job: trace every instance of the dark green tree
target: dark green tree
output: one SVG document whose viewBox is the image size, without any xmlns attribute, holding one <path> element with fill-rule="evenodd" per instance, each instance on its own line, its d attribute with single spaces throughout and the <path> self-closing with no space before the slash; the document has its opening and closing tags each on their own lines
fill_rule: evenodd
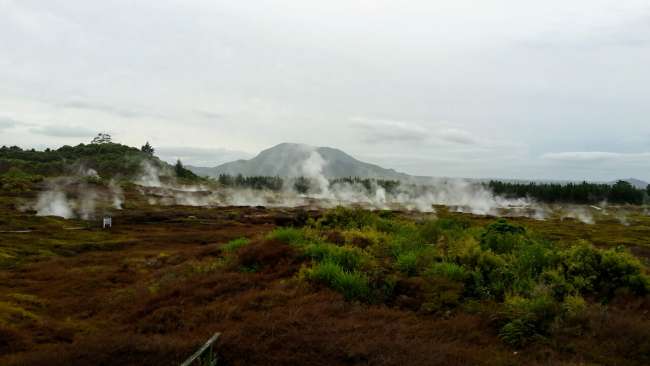
<svg viewBox="0 0 650 366">
<path fill-rule="evenodd" d="M 104 144 L 111 143 L 112 141 L 110 134 L 104 133 L 99 133 L 96 137 L 95 136 L 91 142 L 91 144 Z"/>
<path fill-rule="evenodd" d="M 222 185 L 226 187 L 228 187 L 233 186 L 234 182 L 234 180 L 232 176 L 227 174 L 220 174 L 218 178 L 218 182 Z"/>
<path fill-rule="evenodd" d="M 175 172 L 177 176 L 181 177 L 185 170 L 185 169 L 180 159 L 177 159 L 177 161 L 175 165 Z"/>
<path fill-rule="evenodd" d="M 196 175 L 191 171 L 185 168 L 182 163 L 180 159 L 178 159 L 177 162 L 174 167 L 175 173 L 178 178 L 191 179 L 191 180 L 198 179 L 198 176 Z"/>
<path fill-rule="evenodd" d="M 639 204 L 643 203 L 643 192 L 637 189 L 631 184 L 625 181 L 619 180 L 612 187 L 609 198 L 612 202 L 623 203 L 630 203 Z"/>
<path fill-rule="evenodd" d="M 294 187 L 295 191 L 301 194 L 304 194 L 308 192 L 310 187 L 310 181 L 308 178 L 304 177 L 299 177 L 295 180 L 294 185 Z"/>
<path fill-rule="evenodd" d="M 141 147 L 141 151 L 149 155 L 153 155 L 155 151 L 155 149 L 151 146 L 149 142 L 147 140 L 146 144 Z"/>
</svg>

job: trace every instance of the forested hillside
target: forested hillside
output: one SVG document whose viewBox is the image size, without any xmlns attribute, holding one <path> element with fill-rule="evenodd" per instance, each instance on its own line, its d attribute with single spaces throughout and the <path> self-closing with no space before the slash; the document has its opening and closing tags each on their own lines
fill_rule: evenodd
<svg viewBox="0 0 650 366">
<path fill-rule="evenodd" d="M 33 183 L 38 182 L 47 177 L 70 175 L 109 179 L 114 178 L 133 179 L 142 174 L 143 162 L 156 169 L 184 179 L 193 180 L 200 179 L 192 172 L 184 168 L 180 160 L 174 167 L 154 156 L 154 149 L 147 143 L 139 149 L 110 141 L 110 136 L 101 134 L 89 144 L 82 143 L 75 146 L 66 145 L 56 149 L 47 149 L 40 151 L 33 149 L 23 149 L 17 146 L 0 146 L 0 187 L 11 190 L 23 190 Z"/>
</svg>

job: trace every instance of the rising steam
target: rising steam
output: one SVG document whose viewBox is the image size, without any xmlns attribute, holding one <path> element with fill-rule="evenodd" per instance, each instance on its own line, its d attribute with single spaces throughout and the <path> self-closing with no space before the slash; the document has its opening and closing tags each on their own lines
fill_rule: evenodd
<svg viewBox="0 0 650 366">
<path fill-rule="evenodd" d="M 104 188 L 101 184 L 101 178 L 94 169 L 79 169 L 74 176 L 52 179 L 48 181 L 48 188 L 39 194 L 33 208 L 39 216 L 59 216 L 65 218 L 80 218 L 84 220 L 93 220 L 99 215 L 98 211 L 105 212 L 110 209 L 121 209 L 124 201 L 124 194 L 122 189 L 116 181 L 111 180 Z"/>
<path fill-rule="evenodd" d="M 316 149 L 305 146 L 303 161 L 297 162 L 290 178 L 284 180 L 284 186 L 278 191 L 244 188 L 232 188 L 213 185 L 184 185 L 178 183 L 171 172 L 160 168 L 147 161 L 142 162 L 140 175 L 133 180 L 145 201 L 152 205 L 175 205 L 217 207 L 222 206 L 252 206 L 289 207 L 308 206 L 316 208 L 328 208 L 342 205 L 363 207 L 369 209 L 383 209 L 414 210 L 424 212 L 434 212 L 434 205 L 448 206 L 452 211 L 495 216 L 523 216 L 541 220 L 554 216 L 563 219 L 575 219 L 587 224 L 594 224 L 594 210 L 602 211 L 599 215 L 607 215 L 604 202 L 601 207 L 564 206 L 554 207 L 540 204 L 528 199 L 509 199 L 496 195 L 484 185 L 478 182 L 461 179 L 436 179 L 412 181 L 403 181 L 389 191 L 374 180 L 362 184 L 353 180 L 340 180 L 332 183 L 323 173 L 327 163 Z M 97 217 L 99 210 L 122 209 L 125 199 L 124 193 L 117 181 L 112 180 L 100 190 L 97 185 L 87 184 L 88 179 L 101 179 L 95 170 L 89 169 L 79 169 L 77 176 L 50 181 L 50 188 L 39 195 L 34 207 L 39 215 L 53 215 L 67 218 L 78 217 L 88 220 Z M 300 176 L 310 181 L 308 192 L 301 193 L 296 190 L 295 181 Z M 628 224 L 625 216 L 617 215 L 617 219 L 623 224 Z"/>
<path fill-rule="evenodd" d="M 502 214 L 504 209 L 510 210 L 512 215 L 528 216 L 543 220 L 547 214 L 545 208 L 533 204 L 530 200 L 522 199 L 511 200 L 496 196 L 482 184 L 460 179 L 433 179 L 424 183 L 404 182 L 389 192 L 372 180 L 369 188 L 359 183 L 347 182 L 338 182 L 333 185 L 323 172 L 327 163 L 315 149 L 304 146 L 304 160 L 296 163 L 292 176 L 308 178 L 310 185 L 309 192 L 301 193 L 296 191 L 292 178 L 286 180 L 283 189 L 277 192 L 242 188 L 223 188 L 212 189 L 202 186 L 182 186 L 167 178 L 163 184 L 160 179 L 161 173 L 155 166 L 149 164 L 143 165 L 143 175 L 135 181 L 141 186 L 140 193 L 147 195 L 149 204 L 203 206 L 260 206 L 279 207 L 312 206 L 326 208 L 342 205 L 354 205 L 372 209 L 401 209 L 428 212 L 434 211 L 434 205 L 446 205 L 459 212 L 496 215 Z"/>
<path fill-rule="evenodd" d="M 59 216 L 67 219 L 75 216 L 69 202 L 64 192 L 55 189 L 43 192 L 39 195 L 34 209 L 37 211 L 37 215 L 42 216 Z"/>
</svg>

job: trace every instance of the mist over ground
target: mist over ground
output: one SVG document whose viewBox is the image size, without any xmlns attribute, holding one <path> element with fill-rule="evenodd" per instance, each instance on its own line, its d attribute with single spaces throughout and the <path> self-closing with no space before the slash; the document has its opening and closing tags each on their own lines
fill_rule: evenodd
<svg viewBox="0 0 650 366">
<path fill-rule="evenodd" d="M 92 169 L 78 168 L 75 175 L 50 179 L 31 207 L 40 215 L 49 215 L 90 220 L 121 210 L 126 201 L 122 185 L 130 184 L 149 205 L 174 205 L 207 207 L 240 206 L 294 207 L 327 208 L 339 206 L 353 206 L 376 210 L 410 210 L 435 213 L 435 206 L 446 206 L 452 211 L 494 216 L 522 216 L 542 220 L 553 217 L 579 220 L 586 224 L 595 224 L 595 218 L 608 215 L 606 201 L 599 206 L 544 204 L 529 198 L 508 198 L 494 194 L 485 183 L 463 179 L 437 178 L 397 181 L 390 187 L 383 186 L 381 180 L 328 179 L 323 173 L 327 163 L 315 148 L 304 145 L 305 152 L 303 160 L 295 164 L 290 176 L 283 180 L 280 188 L 275 190 L 222 186 L 213 180 L 200 183 L 180 182 L 169 168 L 157 166 L 143 159 L 137 176 L 128 181 L 112 179 L 105 185 L 95 184 L 102 178 Z M 624 224 L 628 223 L 624 212 L 617 212 L 615 218 Z M 308 183 L 308 189 L 298 189 L 297 181 L 303 179 Z"/>
</svg>

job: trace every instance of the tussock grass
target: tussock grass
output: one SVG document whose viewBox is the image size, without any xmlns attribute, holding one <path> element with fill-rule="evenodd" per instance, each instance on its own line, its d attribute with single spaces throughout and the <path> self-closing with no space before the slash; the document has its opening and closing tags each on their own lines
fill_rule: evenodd
<svg viewBox="0 0 650 366">
<path fill-rule="evenodd" d="M 317 264 L 307 272 L 307 277 L 312 281 L 324 284 L 341 293 L 349 300 L 367 300 L 370 293 L 369 281 L 367 276 L 361 272 L 357 271 L 345 271 L 342 266 L 330 260 L 326 260 Z"/>
<path fill-rule="evenodd" d="M 244 247 L 250 243 L 250 240 L 247 238 L 239 238 L 230 241 L 224 245 L 222 246 L 222 250 L 228 253 L 236 251 L 240 248 Z"/>
<path fill-rule="evenodd" d="M 28 321 L 38 321 L 39 317 L 32 312 L 11 302 L 4 301 L 0 301 L 0 324 L 7 325 L 14 325 L 21 322 Z"/>
</svg>

